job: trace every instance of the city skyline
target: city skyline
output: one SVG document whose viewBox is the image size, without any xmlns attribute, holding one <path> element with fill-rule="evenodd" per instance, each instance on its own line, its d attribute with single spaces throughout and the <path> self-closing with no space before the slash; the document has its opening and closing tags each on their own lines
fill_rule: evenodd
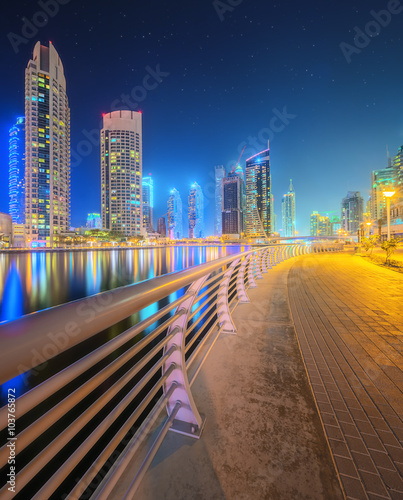
<svg viewBox="0 0 403 500">
<path fill-rule="evenodd" d="M 0 123 L 1 148 L 5 153 L 8 129 L 23 111 L 22 71 L 30 57 L 36 40 L 52 40 L 61 56 L 66 72 L 72 116 L 72 226 L 84 225 L 87 212 L 100 210 L 100 192 L 85 192 L 89 184 L 99 185 L 99 135 L 101 114 L 119 106 L 130 106 L 138 96 L 137 108 L 143 111 L 145 170 L 152 171 L 159 188 L 155 210 L 156 219 L 165 212 L 165 200 L 170 192 L 162 187 L 175 184 L 183 193 L 192 181 L 194 171 L 200 172 L 198 181 L 206 194 L 206 218 L 208 233 L 213 234 L 214 190 L 214 165 L 224 164 L 228 171 L 246 145 L 244 159 L 259 150 L 269 136 L 272 144 L 273 189 L 276 213 L 281 212 L 279 203 L 290 176 L 299 187 L 298 209 L 302 232 L 309 233 L 309 217 L 313 210 L 336 210 L 347 190 L 360 190 L 366 201 L 370 191 L 366 172 L 386 167 L 386 145 L 395 153 L 403 142 L 402 108 L 398 88 L 402 69 L 396 63 L 394 47 L 399 43 L 402 23 L 400 14 L 393 15 L 390 23 L 364 48 L 352 54 L 349 63 L 340 47 L 343 42 L 353 44 L 355 25 L 363 29 L 372 20 L 371 11 L 385 8 L 372 1 L 359 6 L 307 4 L 303 10 L 290 8 L 286 3 L 278 6 L 262 5 L 258 2 L 242 3 L 220 19 L 212 4 L 191 8 L 185 4 L 177 12 L 168 6 L 160 6 L 161 20 L 155 23 L 153 7 L 145 5 L 139 6 L 140 29 L 134 34 L 129 21 L 133 7 L 123 6 L 108 14 L 110 21 L 122 27 L 116 36 L 105 34 L 100 21 L 107 12 L 101 4 L 94 18 L 89 5 L 60 5 L 60 12 L 33 36 L 15 48 L 6 38 L 9 32 L 20 34 L 23 15 L 31 20 L 39 6 L 22 4 L 7 5 L 9 23 L 2 25 L 5 43 L 3 47 L 7 86 L 7 98 Z M 7 212 L 6 167 L 1 167 L 0 210 Z M 180 158 L 167 161 L 166 152 L 178 137 L 183 137 Z M 335 140 L 339 146 L 323 166 L 323 157 Z M 322 189 L 322 170 L 333 191 L 329 194 Z M 117 55 L 108 66 L 103 65 L 104 56 L 111 52 Z M 202 142 L 209 145 L 195 157 L 192 153 Z M 254 77 L 257 69 L 265 68 L 258 83 Z M 283 33 L 287 33 L 286 43 L 279 43 Z M 377 90 L 380 85 L 385 89 L 381 94 Z M 169 131 L 165 124 L 168 119 L 171 123 Z M 266 30 L 265 18 L 271 19 Z M 266 63 L 270 53 L 270 68 Z M 214 49 L 222 46 L 220 54 Z"/>
</svg>

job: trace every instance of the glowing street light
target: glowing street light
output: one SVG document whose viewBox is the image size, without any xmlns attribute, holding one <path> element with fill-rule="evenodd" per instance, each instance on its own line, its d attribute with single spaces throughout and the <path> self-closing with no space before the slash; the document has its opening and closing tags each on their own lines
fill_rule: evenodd
<svg viewBox="0 0 403 500">
<path fill-rule="evenodd" d="M 390 240 L 390 199 L 395 193 L 395 191 L 384 191 L 383 194 L 386 198 L 386 202 L 387 220 L 387 240 Z"/>
<path fill-rule="evenodd" d="M 370 234 L 370 227 L 372 223 L 369 221 L 366 222 L 366 223 L 368 230 L 368 238 Z"/>
</svg>

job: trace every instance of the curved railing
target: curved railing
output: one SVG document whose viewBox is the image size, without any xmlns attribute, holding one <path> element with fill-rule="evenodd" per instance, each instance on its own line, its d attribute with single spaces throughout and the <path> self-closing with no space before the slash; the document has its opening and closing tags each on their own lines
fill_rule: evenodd
<svg viewBox="0 0 403 500">
<path fill-rule="evenodd" d="M 33 373 L 40 378 L 42 366 L 53 362 L 53 374 L 15 400 L 15 432 L 18 440 L 4 428 L 1 432 L 4 444 L 0 449 L 0 468 L 7 468 L 11 443 L 15 443 L 17 456 L 16 487 L 22 498 L 44 499 L 56 494 L 58 498 L 79 499 L 85 492 L 85 498 L 107 499 L 130 461 L 140 453 L 149 440 L 150 432 L 160 422 L 155 440 L 149 445 L 124 499 L 132 497 L 169 429 L 199 439 L 204 421 L 193 400 L 191 387 L 208 354 L 221 332 L 237 333 L 230 313 L 238 303 L 249 302 L 247 290 L 256 286 L 256 280 L 278 263 L 289 258 L 314 252 L 336 251 L 341 248 L 338 244 L 308 246 L 297 244 L 262 247 L 140 283 L 120 288 L 23 317 L 15 321 L 0 325 L 0 338 L 3 362 L 0 368 L 0 384 L 17 376 L 31 378 Z M 124 331 L 107 339 L 103 335 L 96 348 L 88 347 L 87 342 L 132 315 L 152 305 L 155 312 Z M 0 422 L 4 425 L 10 416 L 9 407 L 0 408 Z M 6 484 L 0 491 L 2 500 L 15 497 Z M 160 421 L 165 409 L 166 418 Z"/>
</svg>

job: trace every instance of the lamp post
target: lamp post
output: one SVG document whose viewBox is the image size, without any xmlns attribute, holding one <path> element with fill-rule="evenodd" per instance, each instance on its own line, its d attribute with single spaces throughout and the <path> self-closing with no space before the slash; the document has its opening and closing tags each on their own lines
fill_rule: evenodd
<svg viewBox="0 0 403 500">
<path fill-rule="evenodd" d="M 390 238 L 390 199 L 395 193 L 395 191 L 384 191 L 383 194 L 386 199 L 387 222 L 387 239 L 389 242 Z"/>
<path fill-rule="evenodd" d="M 366 223 L 368 230 L 368 238 L 370 235 L 370 230 L 371 222 L 367 221 L 369 222 L 366 222 Z"/>
</svg>

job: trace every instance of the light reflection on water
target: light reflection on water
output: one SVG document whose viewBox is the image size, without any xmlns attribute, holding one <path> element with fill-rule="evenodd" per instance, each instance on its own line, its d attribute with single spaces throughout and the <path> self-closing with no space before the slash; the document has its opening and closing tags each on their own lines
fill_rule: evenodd
<svg viewBox="0 0 403 500">
<path fill-rule="evenodd" d="M 150 249 L 128 249 L 55 252 L 7 253 L 0 254 L 0 321 L 9 321 L 23 315 L 121 286 L 134 283 L 210 261 L 245 250 L 245 247 L 195 247 L 165 247 Z M 147 311 L 141 314 L 148 314 L 154 311 Z"/>
</svg>

